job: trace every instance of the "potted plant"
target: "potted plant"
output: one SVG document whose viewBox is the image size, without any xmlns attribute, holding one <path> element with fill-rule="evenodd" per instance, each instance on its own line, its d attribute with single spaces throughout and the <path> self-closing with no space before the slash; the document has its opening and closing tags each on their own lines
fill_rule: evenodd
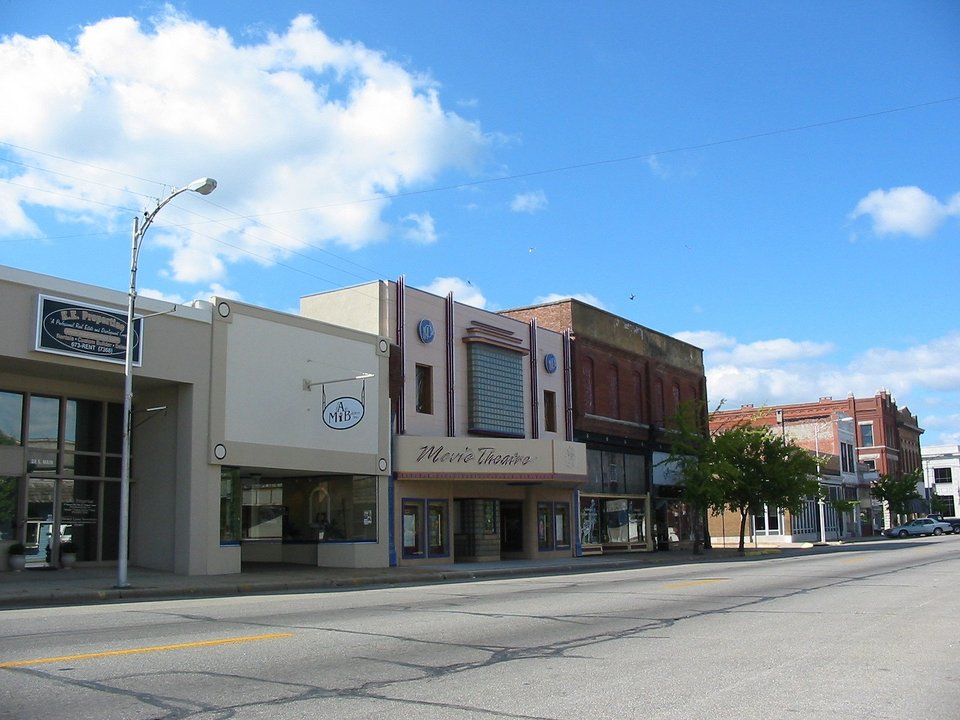
<svg viewBox="0 0 960 720">
<path fill-rule="evenodd" d="M 65 569 L 70 569 L 76 562 L 76 555 L 77 549 L 75 544 L 71 541 L 66 541 L 60 544 L 60 554 L 61 566 Z"/>
<path fill-rule="evenodd" d="M 23 543 L 15 542 L 8 547 L 8 565 L 11 570 L 15 571 L 19 571 L 25 568 L 25 559 L 26 549 Z"/>
</svg>

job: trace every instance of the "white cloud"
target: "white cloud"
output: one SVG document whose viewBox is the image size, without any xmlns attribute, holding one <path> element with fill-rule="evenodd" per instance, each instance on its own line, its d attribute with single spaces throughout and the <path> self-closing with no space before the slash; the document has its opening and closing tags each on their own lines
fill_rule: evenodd
<svg viewBox="0 0 960 720">
<path fill-rule="evenodd" d="M 556 302 L 568 299 L 572 299 L 579 300 L 600 309 L 606 309 L 601 300 L 592 294 L 586 293 L 565 294 L 557 293 L 553 293 L 543 296 L 539 296 L 534 299 L 533 304 L 543 304 Z"/>
<path fill-rule="evenodd" d="M 772 362 L 793 361 L 809 359 L 828 354 L 834 350 L 832 344 L 807 341 L 798 341 L 782 338 L 770 340 L 763 340 L 745 344 L 739 343 L 735 338 L 720 332 L 712 331 L 686 331 L 674 334 L 676 338 L 701 348 L 706 352 L 710 352 L 713 363 L 717 365 L 726 365 L 747 366 Z"/>
<path fill-rule="evenodd" d="M 242 296 L 239 292 L 230 290 L 217 283 L 212 283 L 207 290 L 198 291 L 189 297 L 176 293 L 169 293 L 151 288 L 140 288 L 137 295 L 175 304 L 188 304 L 196 300 L 208 300 L 215 296 L 228 299 L 241 300 Z M 296 309 L 293 314 L 299 314 L 299 309 Z"/>
<path fill-rule="evenodd" d="M 712 407 L 722 400 L 727 409 L 750 403 L 757 406 L 815 401 L 822 396 L 844 398 L 851 393 L 858 397 L 872 397 L 881 387 L 889 390 L 898 401 L 899 407 L 910 407 L 928 431 L 924 438 L 924 443 L 951 442 L 960 432 L 960 369 L 955 359 L 960 355 L 960 331 L 955 331 L 925 343 L 902 349 L 878 348 L 867 349 L 845 364 L 830 364 L 827 357 L 833 351 L 832 344 L 780 339 L 741 345 L 727 335 L 708 331 L 677 333 L 676 337 L 704 348 L 708 393 Z M 931 422 L 918 410 L 927 407 L 938 408 Z"/>
<path fill-rule="evenodd" d="M 859 201 L 850 218 L 854 219 L 868 215 L 872 220 L 874 232 L 879 235 L 902 234 L 918 237 L 926 237 L 938 230 L 948 217 L 960 215 L 960 193 L 956 194 L 948 202 L 943 203 L 916 186 L 895 187 L 887 191 L 879 189 L 873 191 Z"/>
<path fill-rule="evenodd" d="M 437 241 L 437 237 L 434 220 L 430 213 L 412 213 L 404 216 L 403 221 L 409 225 L 403 234 L 405 238 L 414 242 L 422 244 L 431 244 Z"/>
<path fill-rule="evenodd" d="M 548 202 L 545 192 L 540 190 L 517 194 L 510 203 L 511 210 L 515 212 L 533 214 L 547 208 Z"/>
<path fill-rule="evenodd" d="M 468 305 L 482 309 L 486 308 L 487 300 L 479 289 L 475 287 L 468 281 L 455 277 L 438 277 L 430 284 L 420 288 L 435 295 L 445 296 L 452 292 L 456 301 Z"/>
<path fill-rule="evenodd" d="M 7 36 L 0 41 L 0 141 L 10 144 L 4 152 L 28 165 L 7 180 L 0 234 L 36 232 L 29 214 L 37 208 L 106 227 L 115 226 L 170 192 L 164 181 L 181 185 L 206 174 L 217 178 L 221 186 L 204 204 L 198 196 L 185 195 L 163 211 L 164 245 L 173 250 L 169 274 L 184 282 L 207 282 L 225 277 L 229 264 L 244 260 L 269 264 L 308 244 L 340 243 L 354 248 L 389 238 L 391 229 L 383 217 L 391 195 L 428 182 L 449 169 L 470 170 L 493 142 L 479 126 L 442 107 L 436 83 L 359 44 L 330 40 L 309 15 L 298 16 L 287 29 L 245 44 L 222 30 L 174 13 L 169 7 L 149 27 L 127 17 L 111 18 L 83 27 L 74 43 L 59 43 L 48 37 Z M 429 223 L 420 221 L 421 241 L 430 238 Z"/>
<path fill-rule="evenodd" d="M 736 346 L 736 339 L 720 332 L 712 331 L 687 331 L 674 334 L 676 338 L 700 348 L 706 351 L 723 349 Z"/>
</svg>

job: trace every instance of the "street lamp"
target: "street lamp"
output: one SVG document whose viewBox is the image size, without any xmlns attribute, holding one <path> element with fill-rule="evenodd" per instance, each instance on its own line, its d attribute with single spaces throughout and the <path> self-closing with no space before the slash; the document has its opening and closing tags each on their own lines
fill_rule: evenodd
<svg viewBox="0 0 960 720">
<path fill-rule="evenodd" d="M 132 241 L 130 273 L 126 327 L 122 453 L 120 510 L 117 587 L 122 588 L 130 586 L 127 579 L 129 522 L 129 495 L 130 473 L 133 353 L 135 344 L 134 322 L 135 306 L 137 294 L 136 283 L 138 260 L 144 235 L 161 209 L 177 196 L 189 190 L 206 196 L 215 190 L 217 183 L 213 178 L 204 177 L 195 180 L 186 186 L 172 191 L 151 211 L 144 214 L 143 224 L 139 223 L 139 217 L 134 218 Z"/>
<path fill-rule="evenodd" d="M 819 450 L 819 433 L 822 426 L 831 426 L 835 423 L 853 421 L 853 418 L 849 416 L 841 416 L 823 423 L 818 423 L 814 426 L 815 436 L 815 449 L 818 489 L 818 496 L 820 535 L 820 545 L 826 545 L 825 520 L 825 499 L 823 495 L 823 491 Z"/>
</svg>

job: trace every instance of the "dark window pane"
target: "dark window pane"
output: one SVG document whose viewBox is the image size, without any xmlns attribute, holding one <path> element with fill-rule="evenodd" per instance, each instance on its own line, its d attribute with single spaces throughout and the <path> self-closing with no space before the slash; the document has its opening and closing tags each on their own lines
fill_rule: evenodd
<svg viewBox="0 0 960 720">
<path fill-rule="evenodd" d="M 23 395 L 19 393 L 0 392 L 0 445 L 22 445 L 22 429 Z"/>
<path fill-rule="evenodd" d="M 60 402 L 58 398 L 38 396 L 31 396 L 30 401 L 30 413 L 28 433 L 28 445 L 37 448 L 57 449 L 58 445 L 59 427 L 59 410 Z"/>
</svg>

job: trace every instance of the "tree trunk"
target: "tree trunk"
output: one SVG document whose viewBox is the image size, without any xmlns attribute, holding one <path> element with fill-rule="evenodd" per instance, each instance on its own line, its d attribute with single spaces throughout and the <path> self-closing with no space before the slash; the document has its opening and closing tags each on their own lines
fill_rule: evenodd
<svg viewBox="0 0 960 720">
<path fill-rule="evenodd" d="M 697 555 L 702 554 L 704 545 L 704 530 L 703 513 L 698 507 L 691 507 L 691 513 L 693 517 L 693 528 L 694 532 L 693 549 L 693 554 Z"/>
<path fill-rule="evenodd" d="M 740 554 L 744 554 L 745 550 L 745 530 L 747 517 L 747 513 L 741 509 L 741 516 L 738 551 Z"/>
</svg>

